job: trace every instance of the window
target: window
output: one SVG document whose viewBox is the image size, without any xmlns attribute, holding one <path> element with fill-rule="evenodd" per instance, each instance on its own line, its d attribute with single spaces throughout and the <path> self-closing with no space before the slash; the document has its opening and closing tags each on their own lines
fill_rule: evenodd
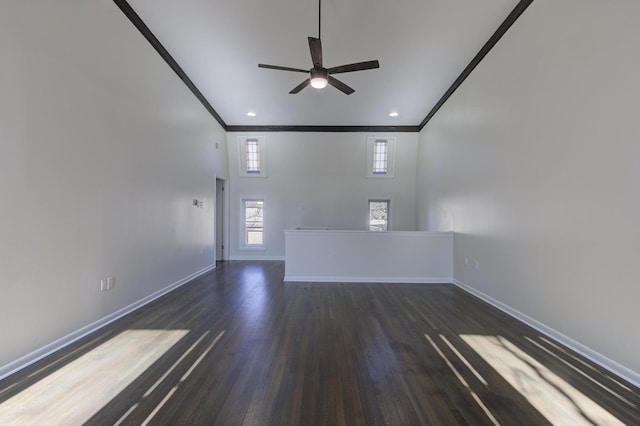
<svg viewBox="0 0 640 426">
<path fill-rule="evenodd" d="M 266 147 L 266 138 L 263 136 L 242 136 L 238 138 L 238 160 L 239 175 L 243 177 L 267 177 Z"/>
<path fill-rule="evenodd" d="M 395 137 L 372 137 L 367 138 L 367 160 L 366 173 L 367 177 L 382 178 L 394 178 L 394 172 Z"/>
<path fill-rule="evenodd" d="M 244 220 L 243 233 L 243 247 L 248 248 L 262 248 L 264 244 L 263 220 L 264 200 L 254 199 L 245 199 L 243 202 Z"/>
<path fill-rule="evenodd" d="M 389 230 L 389 222 L 390 200 L 369 200 L 369 231 L 385 231 Z"/>
<path fill-rule="evenodd" d="M 247 139 L 245 142 L 245 149 L 246 173 L 260 173 L 260 148 L 259 143 L 257 139 Z"/>
<path fill-rule="evenodd" d="M 373 147 L 373 165 L 372 174 L 387 174 L 388 148 L 388 142 L 385 140 L 375 140 Z"/>
</svg>

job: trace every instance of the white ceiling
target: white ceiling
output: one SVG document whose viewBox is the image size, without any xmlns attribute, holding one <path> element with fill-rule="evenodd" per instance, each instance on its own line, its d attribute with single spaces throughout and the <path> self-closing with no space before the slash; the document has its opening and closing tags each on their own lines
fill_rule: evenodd
<svg viewBox="0 0 640 426">
<path fill-rule="evenodd" d="M 418 125 L 517 4 L 514 0 L 322 0 L 322 38 L 324 66 L 328 67 L 376 59 L 380 60 L 380 69 L 341 74 L 336 77 L 356 90 L 349 97 L 331 86 L 321 90 L 308 87 L 295 96 L 287 93 L 306 78 L 306 74 L 257 68 L 260 63 L 307 69 L 312 68 L 307 36 L 318 37 L 318 0 L 128 0 L 131 6 L 191 79 L 227 125 L 249 126 L 258 125 L 399 126 Z M 257 117 L 247 117 L 247 111 L 255 111 Z M 390 111 L 398 111 L 398 117 L 388 117 Z"/>
</svg>

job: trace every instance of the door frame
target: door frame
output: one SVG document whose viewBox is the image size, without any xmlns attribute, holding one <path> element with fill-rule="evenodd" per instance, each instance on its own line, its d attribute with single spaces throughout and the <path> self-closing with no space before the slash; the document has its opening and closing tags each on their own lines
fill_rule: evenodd
<svg viewBox="0 0 640 426">
<path fill-rule="evenodd" d="M 214 262 L 218 262 L 218 249 L 221 244 L 224 247 L 221 254 L 220 259 L 222 261 L 229 261 L 229 239 L 230 211 L 229 207 L 230 203 L 229 186 L 229 179 L 224 177 L 216 176 L 214 182 L 215 205 L 214 218 L 214 233 L 215 257 Z M 218 227 L 219 221 L 221 221 L 222 235 L 218 235 Z M 223 190 L 220 198 L 218 192 L 219 184 L 222 186 Z M 219 200 L 222 200 L 222 206 L 219 206 Z"/>
</svg>

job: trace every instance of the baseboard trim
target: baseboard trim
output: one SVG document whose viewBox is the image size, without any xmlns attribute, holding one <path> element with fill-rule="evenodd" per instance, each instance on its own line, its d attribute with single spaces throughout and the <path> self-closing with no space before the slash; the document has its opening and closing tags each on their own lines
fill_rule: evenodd
<svg viewBox="0 0 640 426">
<path fill-rule="evenodd" d="M 640 374 L 603 355 L 548 326 L 491 297 L 480 291 L 458 280 L 453 279 L 453 284 L 465 291 L 473 295 L 528 325 L 536 330 L 557 341 L 593 362 L 636 386 L 640 387 Z"/>
<path fill-rule="evenodd" d="M 216 268 L 215 263 L 194 273 L 154 293 L 139 300 L 73 332 L 48 344 L 0 368 L 0 380 L 17 372 L 86 336 L 104 327 L 122 317 L 142 307 L 172 291 L 205 274 Z"/>
<path fill-rule="evenodd" d="M 402 284 L 406 283 L 427 284 L 434 284 L 451 283 L 451 277 L 432 277 L 428 278 L 422 277 L 377 277 L 379 276 L 365 277 L 339 276 L 297 276 L 285 275 L 284 280 L 286 282 L 315 282 L 324 283 L 329 282 L 333 283 L 337 282 L 346 283 L 397 283 Z"/>
<path fill-rule="evenodd" d="M 284 261 L 286 257 L 282 256 L 260 256 L 240 255 L 232 256 L 228 256 L 230 261 Z"/>
</svg>

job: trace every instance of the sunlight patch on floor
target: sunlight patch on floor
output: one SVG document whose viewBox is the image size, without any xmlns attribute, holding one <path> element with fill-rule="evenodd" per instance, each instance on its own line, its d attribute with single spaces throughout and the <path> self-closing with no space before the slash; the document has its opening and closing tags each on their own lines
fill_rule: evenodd
<svg viewBox="0 0 640 426">
<path fill-rule="evenodd" d="M 519 392 L 543 415 L 553 424 L 592 425 L 622 425 L 623 423 L 585 395 L 506 339 L 500 336 L 470 335 L 461 335 L 461 338 L 491 365 L 507 382 Z"/>
<path fill-rule="evenodd" d="M 89 419 L 130 384 L 183 337 L 187 334 L 189 330 L 127 330 L 68 364 L 4 402 L 0 406 L 0 424 L 81 424 Z"/>
<path fill-rule="evenodd" d="M 605 385 L 592 377 L 543 346 L 539 343 L 528 337 L 525 337 L 528 341 L 555 358 L 574 371 L 583 377 L 617 398 L 621 401 L 633 408 L 637 408 L 636 404 L 633 403 Z M 572 357 L 574 360 L 579 361 L 583 364 L 585 363 L 572 355 L 563 350 L 564 353 Z M 597 372 L 592 366 L 588 366 L 588 368 L 597 374 Z M 607 376 L 607 379 L 612 380 L 614 383 L 619 384 L 619 382 Z"/>
<path fill-rule="evenodd" d="M 180 379 L 179 383 L 174 386 L 153 411 L 144 421 L 141 426 L 147 426 L 160 410 L 177 390 L 179 385 L 185 381 L 208 354 L 222 337 L 226 330 L 222 330 L 216 337 L 208 346 L 205 350 L 191 366 Z M 127 418 L 123 416 L 118 423 L 125 420 Z"/>
<path fill-rule="evenodd" d="M 469 392 L 473 398 L 485 413 L 491 422 L 495 425 L 500 425 L 500 424 L 480 398 L 471 388 L 467 381 L 463 378 L 462 374 L 458 371 L 430 336 L 425 333 L 424 336 L 455 375 L 460 382 Z M 466 359 L 460 355 L 458 351 L 454 351 L 469 368 L 471 366 Z M 449 346 L 449 343 L 444 336 L 440 335 L 440 336 Z M 480 377 L 481 381 L 486 384 L 486 381 Z M 474 374 L 478 374 L 473 369 Z"/>
</svg>

